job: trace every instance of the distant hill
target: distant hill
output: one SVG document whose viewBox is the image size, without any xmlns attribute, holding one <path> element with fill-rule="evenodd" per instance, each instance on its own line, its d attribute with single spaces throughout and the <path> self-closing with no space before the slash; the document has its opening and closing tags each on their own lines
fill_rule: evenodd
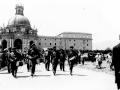
<svg viewBox="0 0 120 90">
<path fill-rule="evenodd" d="M 116 45 L 119 43 L 120 43 L 120 41 L 103 41 L 105 42 L 93 43 L 93 50 L 97 50 L 95 49 L 100 50 L 104 50 L 108 47 L 112 48 L 111 49 Z"/>
</svg>

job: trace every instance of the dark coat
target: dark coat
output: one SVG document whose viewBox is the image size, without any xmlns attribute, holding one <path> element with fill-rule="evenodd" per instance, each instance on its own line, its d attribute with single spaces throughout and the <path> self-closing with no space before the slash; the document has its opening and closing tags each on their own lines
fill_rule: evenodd
<svg viewBox="0 0 120 90">
<path fill-rule="evenodd" d="M 113 51 L 112 62 L 114 66 L 115 70 L 115 83 L 118 83 L 120 87 L 120 42 L 119 44 L 113 47 Z"/>
<path fill-rule="evenodd" d="M 36 61 L 39 57 L 40 55 L 39 51 L 35 48 L 30 48 L 28 51 L 28 55 L 30 55 L 32 57 L 31 60 L 33 63 L 36 63 Z"/>
</svg>

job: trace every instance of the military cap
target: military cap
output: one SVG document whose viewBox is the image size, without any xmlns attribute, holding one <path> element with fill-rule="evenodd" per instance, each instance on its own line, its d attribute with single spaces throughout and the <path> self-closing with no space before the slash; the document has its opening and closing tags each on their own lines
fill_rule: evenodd
<svg viewBox="0 0 120 90">
<path fill-rule="evenodd" d="M 32 42 L 31 47 L 36 45 L 34 44 L 36 43 L 33 43 Z"/>
<path fill-rule="evenodd" d="M 52 47 L 55 49 L 56 49 L 56 46 Z"/>
<path fill-rule="evenodd" d="M 70 48 L 75 48 L 72 46 L 70 46 Z"/>
</svg>

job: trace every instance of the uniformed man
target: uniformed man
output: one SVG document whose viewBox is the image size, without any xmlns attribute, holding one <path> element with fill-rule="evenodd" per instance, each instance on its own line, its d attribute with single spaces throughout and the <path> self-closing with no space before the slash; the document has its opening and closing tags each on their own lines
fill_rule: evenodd
<svg viewBox="0 0 120 90">
<path fill-rule="evenodd" d="M 18 50 L 16 49 L 18 48 L 13 48 L 10 54 L 11 65 L 12 73 L 13 77 L 17 77 L 17 74 L 16 76 L 19 64 L 18 61 L 21 60 L 21 56 L 22 57 Z"/>
<path fill-rule="evenodd" d="M 39 58 L 39 52 L 36 47 L 35 43 L 33 43 L 30 47 L 28 54 L 30 57 L 31 62 L 32 62 L 31 70 L 31 74 L 32 78 L 35 72 L 35 68 L 37 63 L 37 59 Z"/>
<path fill-rule="evenodd" d="M 7 52 L 7 61 L 8 73 L 11 73 L 11 63 L 10 58 L 11 48 L 9 48 Z"/>
<path fill-rule="evenodd" d="M 45 56 L 44 54 L 45 60 L 45 67 L 47 71 L 49 71 L 50 65 L 50 50 L 49 49 L 44 52 Z"/>
<path fill-rule="evenodd" d="M 65 71 L 65 53 L 63 49 L 60 49 L 60 67 L 61 71 Z"/>
<path fill-rule="evenodd" d="M 7 59 L 6 52 L 7 54 L 6 50 L 3 50 L 2 54 L 1 58 L 2 56 L 1 64 L 1 68 L 5 68 L 3 67 L 7 66 Z"/>
<path fill-rule="evenodd" d="M 74 48 L 75 47 L 71 46 L 68 54 L 68 58 L 69 64 L 70 74 L 72 75 L 73 66 L 74 66 L 76 60 L 77 54 L 74 50 Z"/>
<path fill-rule="evenodd" d="M 54 46 L 51 54 L 51 58 L 52 66 L 53 74 L 56 75 L 56 71 L 58 63 L 58 60 L 60 56 L 59 57 L 59 52 L 60 51 L 56 50 L 56 46 Z"/>
<path fill-rule="evenodd" d="M 120 90 L 120 42 L 119 44 L 113 47 L 112 58 L 112 65 L 114 66 L 115 74 L 115 82 L 117 85 L 118 90 Z"/>
</svg>

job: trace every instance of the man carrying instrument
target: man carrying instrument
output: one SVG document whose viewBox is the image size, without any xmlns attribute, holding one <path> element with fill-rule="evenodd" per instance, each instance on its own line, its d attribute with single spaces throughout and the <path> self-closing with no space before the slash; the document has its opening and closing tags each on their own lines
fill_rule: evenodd
<svg viewBox="0 0 120 90">
<path fill-rule="evenodd" d="M 45 56 L 44 54 L 45 60 L 45 67 L 47 71 L 49 71 L 50 65 L 50 50 L 48 49 L 44 52 Z"/>
<path fill-rule="evenodd" d="M 18 49 L 17 48 L 13 48 L 10 54 L 11 65 L 12 73 L 13 77 L 16 77 L 17 72 L 19 64 L 21 64 L 19 62 L 22 58 L 22 56 Z"/>
<path fill-rule="evenodd" d="M 65 71 L 65 53 L 63 49 L 60 49 L 60 67 L 61 71 Z"/>
<path fill-rule="evenodd" d="M 31 74 L 32 78 L 35 72 L 35 69 L 37 62 L 36 62 L 39 57 L 39 52 L 36 47 L 35 43 L 34 42 L 30 47 L 29 51 L 28 52 L 29 57 L 32 63 L 31 70 Z"/>
<path fill-rule="evenodd" d="M 52 68 L 53 72 L 53 74 L 56 75 L 56 71 L 58 63 L 58 60 L 60 56 L 59 57 L 59 52 L 60 51 L 56 50 L 56 46 L 54 46 L 51 54 L 51 61 L 53 70 Z"/>
<path fill-rule="evenodd" d="M 76 59 L 77 54 L 74 50 L 73 48 L 75 47 L 71 46 L 68 54 L 68 59 L 70 72 L 71 76 L 72 74 L 73 67 Z"/>
</svg>

